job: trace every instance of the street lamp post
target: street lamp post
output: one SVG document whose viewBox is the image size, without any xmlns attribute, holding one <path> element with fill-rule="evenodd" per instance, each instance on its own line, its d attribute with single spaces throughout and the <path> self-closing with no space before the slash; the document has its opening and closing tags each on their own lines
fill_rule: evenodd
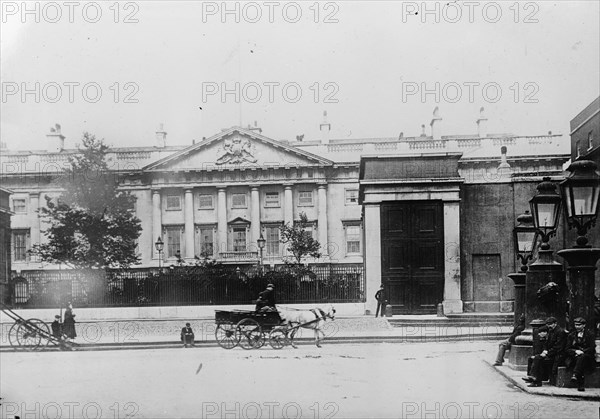
<svg viewBox="0 0 600 419">
<path fill-rule="evenodd" d="M 161 264 L 162 254 L 164 247 L 164 243 L 161 238 L 160 235 L 155 243 L 155 247 L 158 253 L 158 258 L 159 270 L 159 274 L 161 270 Z"/>
<path fill-rule="evenodd" d="M 263 250 L 265 246 L 266 242 L 261 232 L 259 239 L 257 239 L 257 244 L 259 249 L 260 255 L 259 263 L 260 269 L 261 273 L 262 272 L 263 264 Z"/>
<path fill-rule="evenodd" d="M 600 256 L 600 249 L 591 247 L 586 236 L 588 229 L 595 225 L 598 213 L 600 194 L 600 175 L 596 172 L 597 166 L 595 162 L 587 160 L 580 160 L 572 163 L 567 170 L 571 173 L 560 185 L 566 212 L 567 223 L 570 228 L 576 228 L 578 236 L 573 248 L 559 251 L 558 255 L 567 261 L 571 291 L 569 318 L 571 325 L 575 317 L 582 317 L 587 320 L 586 327 L 595 334 L 596 330 L 596 322 L 594 318 L 595 266 Z"/>
<path fill-rule="evenodd" d="M 560 264 L 553 260 L 552 251 L 548 242 L 556 233 L 560 216 L 561 204 L 561 199 L 556 190 L 556 185 L 552 183 L 549 177 L 545 177 L 537 187 L 537 192 L 530 201 L 530 205 L 534 228 L 541 240 L 537 260 L 530 265 L 526 273 L 525 290 L 525 305 L 524 309 L 527 328 L 521 335 L 517 337 L 516 342 L 521 345 L 532 345 L 537 339 L 537 328 L 544 324 L 547 317 L 552 316 L 556 317 L 560 325 L 564 326 L 565 312 L 564 301 L 560 297 L 560 293 L 566 292 L 565 274 Z M 559 294 L 554 295 L 550 294 L 552 298 L 551 304 L 541 300 L 538 295 L 538 290 L 552 282 L 558 286 Z"/>
<path fill-rule="evenodd" d="M 518 224 L 513 230 L 513 235 L 515 251 L 517 259 L 521 261 L 520 272 L 512 273 L 507 276 L 514 281 L 515 296 L 514 309 L 514 325 L 517 325 L 522 314 L 524 314 L 525 306 L 525 295 L 526 273 L 528 269 L 527 263 L 533 256 L 534 250 L 538 237 L 533 222 L 533 217 L 529 211 L 525 211 L 525 213 L 518 216 L 517 219 Z"/>
</svg>

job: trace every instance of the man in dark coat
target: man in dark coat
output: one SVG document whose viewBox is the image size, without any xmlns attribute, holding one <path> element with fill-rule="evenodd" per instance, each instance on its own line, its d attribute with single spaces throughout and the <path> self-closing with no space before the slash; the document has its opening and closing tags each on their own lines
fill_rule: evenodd
<svg viewBox="0 0 600 419">
<path fill-rule="evenodd" d="M 560 359 L 565 347 L 566 341 L 566 334 L 563 328 L 558 326 L 556 318 L 550 317 L 545 321 L 548 328 L 548 337 L 541 353 L 533 357 L 533 361 L 531 369 L 531 374 L 529 387 L 541 387 L 544 376 L 548 373 L 551 385 L 556 384 L 556 376 Z"/>
<path fill-rule="evenodd" d="M 570 333 L 567 338 L 567 343 L 565 351 L 565 363 L 567 367 L 574 366 L 573 373 L 571 381 L 576 383 L 579 391 L 585 391 L 584 384 L 584 372 L 595 369 L 595 335 L 589 330 L 585 330 L 586 319 L 579 317 L 574 320 L 575 330 Z"/>
<path fill-rule="evenodd" d="M 259 297 L 256 303 L 256 311 L 267 308 L 267 309 L 276 310 L 276 306 L 274 292 L 274 284 L 268 284 L 265 290 L 259 293 Z"/>
<path fill-rule="evenodd" d="M 188 345 L 195 346 L 194 341 L 194 334 L 192 329 L 190 323 L 186 323 L 185 327 L 181 329 L 181 341 L 183 342 L 183 346 L 188 348 Z"/>
<path fill-rule="evenodd" d="M 386 299 L 384 286 L 382 283 L 379 290 L 376 292 L 375 297 L 376 301 L 377 299 L 377 304 L 376 313 L 375 317 L 378 317 L 378 315 L 384 316 L 384 312 L 386 303 Z"/>
<path fill-rule="evenodd" d="M 497 357 L 494 366 L 501 366 L 504 361 L 504 356 L 507 349 L 508 351 L 515 342 L 516 337 L 520 335 L 520 334 L 525 328 L 525 315 L 523 314 L 518 320 L 517 324 L 514 328 L 512 334 L 504 341 L 500 342 Z"/>
</svg>

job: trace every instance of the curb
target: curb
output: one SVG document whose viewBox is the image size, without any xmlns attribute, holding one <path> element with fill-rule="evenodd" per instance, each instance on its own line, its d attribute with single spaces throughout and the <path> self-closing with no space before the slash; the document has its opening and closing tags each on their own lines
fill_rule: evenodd
<svg viewBox="0 0 600 419">
<path fill-rule="evenodd" d="M 503 332 L 498 334 L 480 335 L 469 335 L 431 336 L 350 336 L 325 338 L 322 344 L 391 343 L 410 343 L 433 342 L 474 341 L 498 340 L 506 336 Z M 183 347 L 179 341 L 171 341 L 128 342 L 120 343 L 102 343 L 78 344 L 73 351 L 94 351 L 117 350 L 161 349 L 176 348 Z M 194 348 L 216 347 L 220 347 L 215 340 L 209 340 L 205 341 L 197 341 Z M 310 338 L 299 338 L 294 341 L 300 345 L 314 345 L 314 339 Z M 19 351 L 9 346 L 0 346 L 0 352 L 6 353 Z M 47 350 L 55 351 L 59 351 L 58 347 L 49 346 Z M 271 348 L 267 343 L 265 347 Z"/>
<path fill-rule="evenodd" d="M 527 385 L 519 379 L 516 379 L 507 372 L 510 367 L 494 367 L 491 362 L 486 360 L 481 360 L 493 370 L 497 372 L 509 381 L 515 386 L 526 393 L 555 398 L 559 397 L 564 398 L 577 399 L 595 401 L 600 401 L 600 396 L 599 389 L 585 389 L 588 390 L 594 390 L 595 394 L 580 392 L 575 389 L 558 387 L 547 385 L 540 387 L 527 387 Z M 522 373 L 522 371 L 514 371 L 517 372 Z"/>
</svg>

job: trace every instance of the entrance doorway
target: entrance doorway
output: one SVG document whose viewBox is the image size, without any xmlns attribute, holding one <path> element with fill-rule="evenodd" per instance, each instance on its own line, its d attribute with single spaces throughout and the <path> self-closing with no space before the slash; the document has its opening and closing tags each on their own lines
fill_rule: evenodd
<svg viewBox="0 0 600 419">
<path fill-rule="evenodd" d="M 381 217 L 382 281 L 385 286 L 387 298 L 393 309 L 393 314 L 431 314 L 436 313 L 438 303 L 442 303 L 444 286 L 444 242 L 443 205 L 442 201 L 403 201 L 381 204 Z"/>
</svg>

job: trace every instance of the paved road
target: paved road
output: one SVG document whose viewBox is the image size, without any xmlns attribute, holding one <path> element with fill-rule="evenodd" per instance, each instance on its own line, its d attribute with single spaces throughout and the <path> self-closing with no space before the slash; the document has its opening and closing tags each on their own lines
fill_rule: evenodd
<svg viewBox="0 0 600 419">
<path fill-rule="evenodd" d="M 496 342 L 457 342 L 453 343 L 335 344 L 319 348 L 304 345 L 295 350 L 288 347 L 278 351 L 269 348 L 247 351 L 237 348 L 230 351 L 219 348 L 205 348 L 87 352 L 0 353 L 0 391 L 3 398 L 2 417 L 41 418 L 123 418 L 127 417 L 150 418 L 197 417 L 212 418 L 370 418 L 377 417 L 438 418 L 598 418 L 600 404 L 596 402 L 533 396 L 516 389 L 483 361 L 494 355 Z"/>
</svg>

